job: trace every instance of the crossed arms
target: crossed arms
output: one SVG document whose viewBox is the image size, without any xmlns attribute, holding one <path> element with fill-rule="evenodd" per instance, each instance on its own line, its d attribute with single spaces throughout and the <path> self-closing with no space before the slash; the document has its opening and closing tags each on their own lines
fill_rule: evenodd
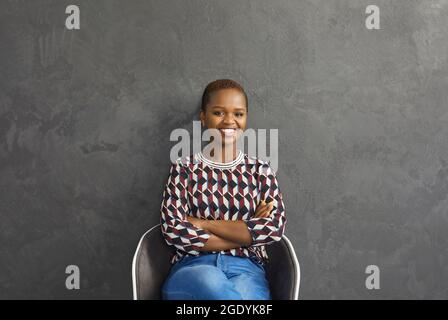
<svg viewBox="0 0 448 320">
<path fill-rule="evenodd" d="M 188 221 L 198 228 L 203 229 L 211 233 L 210 237 L 203 247 L 198 250 L 202 251 L 218 251 L 252 245 L 253 239 L 246 223 L 242 220 L 215 220 L 199 219 L 191 216 L 187 216 Z M 263 199 L 259 204 L 254 217 L 269 217 L 274 206 L 273 202 L 266 203 Z"/>
<path fill-rule="evenodd" d="M 195 218 L 189 215 L 190 211 L 187 198 L 187 174 L 184 167 L 180 163 L 172 164 L 169 178 L 165 188 L 161 209 L 161 229 L 167 243 L 190 254 L 197 255 L 201 251 L 218 251 L 242 247 L 266 245 L 280 240 L 284 231 L 286 221 L 282 196 L 277 184 L 275 175 L 268 164 L 262 166 L 260 176 L 261 199 L 269 198 L 273 200 L 268 203 L 261 201 L 258 205 L 254 216 L 246 220 L 211 220 Z"/>
</svg>

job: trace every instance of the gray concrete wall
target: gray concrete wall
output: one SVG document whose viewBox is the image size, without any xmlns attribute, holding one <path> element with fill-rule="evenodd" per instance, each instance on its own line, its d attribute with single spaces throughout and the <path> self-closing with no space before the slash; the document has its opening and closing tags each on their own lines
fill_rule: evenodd
<svg viewBox="0 0 448 320">
<path fill-rule="evenodd" d="M 284 195 L 288 224 L 285 231 L 295 246 L 302 268 L 301 298 L 308 299 L 448 298 L 448 197 L 448 104 L 448 1 L 385 0 L 367 1 L 155 1 L 77 0 L 81 10 L 81 29 L 70 31 L 65 28 L 65 9 L 70 0 L 0 1 L 0 298 L 86 298 L 131 299 L 131 260 L 139 238 L 145 230 L 159 221 L 161 194 L 169 169 L 170 132 L 176 128 L 192 129 L 203 87 L 216 78 L 232 78 L 244 84 L 250 99 L 249 128 L 279 128 L 279 182 Z M 81 269 L 81 290 L 69 291 L 65 288 L 65 266 L 76 263 Z M 381 30 L 365 29 L 365 7 L 375 3 L 381 10 Z M 372 264 L 380 267 L 380 290 L 365 289 L 365 267 Z"/>
</svg>

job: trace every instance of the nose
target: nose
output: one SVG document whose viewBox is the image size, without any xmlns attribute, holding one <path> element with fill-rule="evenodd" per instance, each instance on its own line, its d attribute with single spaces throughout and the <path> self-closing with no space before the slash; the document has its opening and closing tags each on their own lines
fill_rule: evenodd
<svg viewBox="0 0 448 320">
<path fill-rule="evenodd" d="M 226 114 L 223 121 L 226 124 L 233 124 L 234 122 L 233 115 L 231 114 Z"/>
</svg>

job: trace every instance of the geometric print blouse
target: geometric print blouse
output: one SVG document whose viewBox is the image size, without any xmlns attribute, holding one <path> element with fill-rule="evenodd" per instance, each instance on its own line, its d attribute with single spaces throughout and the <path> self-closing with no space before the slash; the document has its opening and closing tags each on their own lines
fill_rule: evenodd
<svg viewBox="0 0 448 320">
<path fill-rule="evenodd" d="M 225 254 L 236 256 L 254 257 L 263 265 L 270 262 L 265 246 L 281 239 L 285 229 L 286 220 L 284 208 L 284 204 L 275 173 L 268 162 L 248 155 L 239 150 L 239 154 L 232 162 L 226 163 L 215 162 L 203 156 L 202 152 L 180 158 L 171 166 L 167 182 L 164 188 L 160 220 L 162 233 L 166 242 L 177 249 L 170 259 L 172 265 L 186 255 L 200 255 L 219 252 Z M 203 219 L 226 220 L 244 220 L 253 240 L 251 245 L 220 251 L 201 251 L 197 249 L 204 246 L 211 234 L 205 230 L 198 228 L 187 220 L 187 215 Z M 254 218 L 257 205 L 262 198 L 269 202 L 274 201 L 274 206 L 270 216 L 266 218 Z"/>
</svg>

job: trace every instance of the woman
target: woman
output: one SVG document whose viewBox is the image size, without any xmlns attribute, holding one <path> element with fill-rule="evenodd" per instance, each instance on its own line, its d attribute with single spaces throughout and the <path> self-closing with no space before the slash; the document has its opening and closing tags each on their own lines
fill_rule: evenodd
<svg viewBox="0 0 448 320">
<path fill-rule="evenodd" d="M 164 193 L 161 208 L 161 229 L 167 243 L 176 247 L 177 251 L 171 259 L 172 267 L 162 287 L 162 299 L 173 300 L 270 300 L 271 298 L 265 272 L 265 265 L 270 261 L 264 246 L 280 240 L 284 231 L 286 222 L 283 199 L 277 183 L 276 175 L 268 162 L 248 155 L 237 149 L 237 140 L 246 127 L 248 104 L 247 96 L 243 88 L 235 81 L 223 79 L 208 84 L 203 93 L 200 117 L 203 126 L 209 129 L 216 129 L 221 135 L 212 140 L 213 151 L 207 155 L 202 152 L 179 159 L 172 165 Z"/>
</svg>

